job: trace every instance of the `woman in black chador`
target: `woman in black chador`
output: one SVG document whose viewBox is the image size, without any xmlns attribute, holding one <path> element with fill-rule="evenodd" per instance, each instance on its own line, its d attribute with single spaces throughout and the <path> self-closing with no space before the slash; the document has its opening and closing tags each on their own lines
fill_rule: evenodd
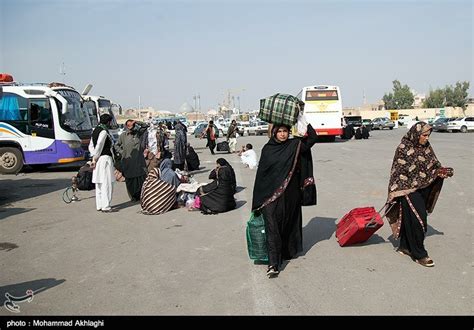
<svg viewBox="0 0 474 330">
<path fill-rule="evenodd" d="M 314 128 L 309 124 L 307 128 L 308 135 L 303 138 L 295 138 L 289 139 L 289 133 L 290 127 L 283 125 L 274 125 L 272 129 L 272 135 L 269 141 L 262 150 L 254 187 L 252 209 L 257 215 L 260 211 L 264 215 L 268 246 L 269 264 L 266 274 L 270 277 L 278 275 L 282 260 L 287 260 L 295 257 L 302 249 L 302 205 L 316 205 L 316 192 L 312 169 L 311 149 L 317 138 Z"/>
<path fill-rule="evenodd" d="M 208 214 L 213 214 L 225 212 L 235 209 L 236 205 L 234 194 L 236 190 L 236 183 L 235 172 L 229 163 L 224 158 L 219 158 L 216 162 L 216 169 L 211 172 L 209 178 L 215 180 L 212 182 L 199 188 L 198 193 L 200 196 L 201 204 L 200 208 L 203 213 Z"/>
</svg>

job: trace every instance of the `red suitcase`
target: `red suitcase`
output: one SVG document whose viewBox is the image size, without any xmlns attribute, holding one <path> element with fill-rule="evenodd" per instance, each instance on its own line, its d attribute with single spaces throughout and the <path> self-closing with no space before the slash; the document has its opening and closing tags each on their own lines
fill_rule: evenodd
<svg viewBox="0 0 474 330">
<path fill-rule="evenodd" d="M 345 246 L 364 242 L 370 238 L 379 228 L 383 226 L 383 220 L 379 213 L 375 209 L 374 207 L 363 207 L 359 208 L 354 208 L 341 219 L 337 224 L 336 233 L 336 237 L 340 246 Z"/>
</svg>

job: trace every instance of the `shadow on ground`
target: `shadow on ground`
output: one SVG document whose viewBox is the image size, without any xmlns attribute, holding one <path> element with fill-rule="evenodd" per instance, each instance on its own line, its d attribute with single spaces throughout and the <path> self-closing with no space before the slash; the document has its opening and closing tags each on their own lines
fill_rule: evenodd
<svg viewBox="0 0 474 330">
<path fill-rule="evenodd" d="M 338 219 L 334 218 L 318 217 L 314 217 L 309 221 L 307 225 L 303 227 L 303 255 L 305 255 L 314 245 L 323 240 L 329 240 L 335 231 L 336 227 L 335 221 Z"/>
<path fill-rule="evenodd" d="M 45 278 L 47 279 L 42 279 L 19 283 L 2 286 L 0 286 L 0 306 L 3 306 L 6 300 L 7 300 L 5 294 L 7 293 L 11 296 L 18 297 L 25 296 L 27 290 L 32 290 L 34 295 L 36 295 L 51 288 L 61 284 L 67 280 L 63 279 L 59 280 L 52 278 Z"/>
</svg>

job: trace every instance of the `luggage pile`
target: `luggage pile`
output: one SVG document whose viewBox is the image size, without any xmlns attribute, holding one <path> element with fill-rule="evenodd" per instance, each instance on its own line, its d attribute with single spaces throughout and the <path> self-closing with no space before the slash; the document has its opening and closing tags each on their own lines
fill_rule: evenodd
<svg viewBox="0 0 474 330">
<path fill-rule="evenodd" d="M 303 111 L 304 102 L 294 96 L 287 94 L 282 94 L 278 93 L 274 95 L 260 100 L 260 105 L 259 118 L 267 122 L 274 124 L 283 124 L 292 127 L 297 121 L 300 111 Z"/>
</svg>

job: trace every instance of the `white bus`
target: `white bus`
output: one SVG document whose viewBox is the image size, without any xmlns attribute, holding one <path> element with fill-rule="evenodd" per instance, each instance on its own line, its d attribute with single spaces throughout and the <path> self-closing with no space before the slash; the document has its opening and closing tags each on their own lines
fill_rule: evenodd
<svg viewBox="0 0 474 330">
<path fill-rule="evenodd" d="M 86 151 L 89 143 L 92 130 L 92 126 L 88 115 L 82 106 L 80 94 L 73 88 L 60 83 L 42 84 L 21 84 L 13 82 L 11 76 L 7 75 L 11 78 L 0 82 L 0 173 L 9 174 L 18 173 L 24 165 L 57 164 L 71 163 L 84 160 Z"/>
<path fill-rule="evenodd" d="M 109 114 L 112 118 L 111 125 L 109 131 L 116 142 L 118 138 L 119 127 L 112 109 L 115 106 L 119 107 L 119 105 L 114 104 L 108 99 L 103 96 L 99 96 L 85 95 L 83 93 L 84 106 L 89 114 L 91 119 L 92 127 L 96 127 L 98 123 L 102 114 Z"/>
<path fill-rule="evenodd" d="M 313 126 L 319 137 L 327 137 L 329 140 L 334 141 L 336 136 L 342 135 L 343 131 L 343 124 L 342 101 L 340 90 L 338 86 L 322 85 L 311 86 L 303 87 L 298 96 L 305 104 L 304 109 L 304 113 L 309 123 Z"/>
</svg>

